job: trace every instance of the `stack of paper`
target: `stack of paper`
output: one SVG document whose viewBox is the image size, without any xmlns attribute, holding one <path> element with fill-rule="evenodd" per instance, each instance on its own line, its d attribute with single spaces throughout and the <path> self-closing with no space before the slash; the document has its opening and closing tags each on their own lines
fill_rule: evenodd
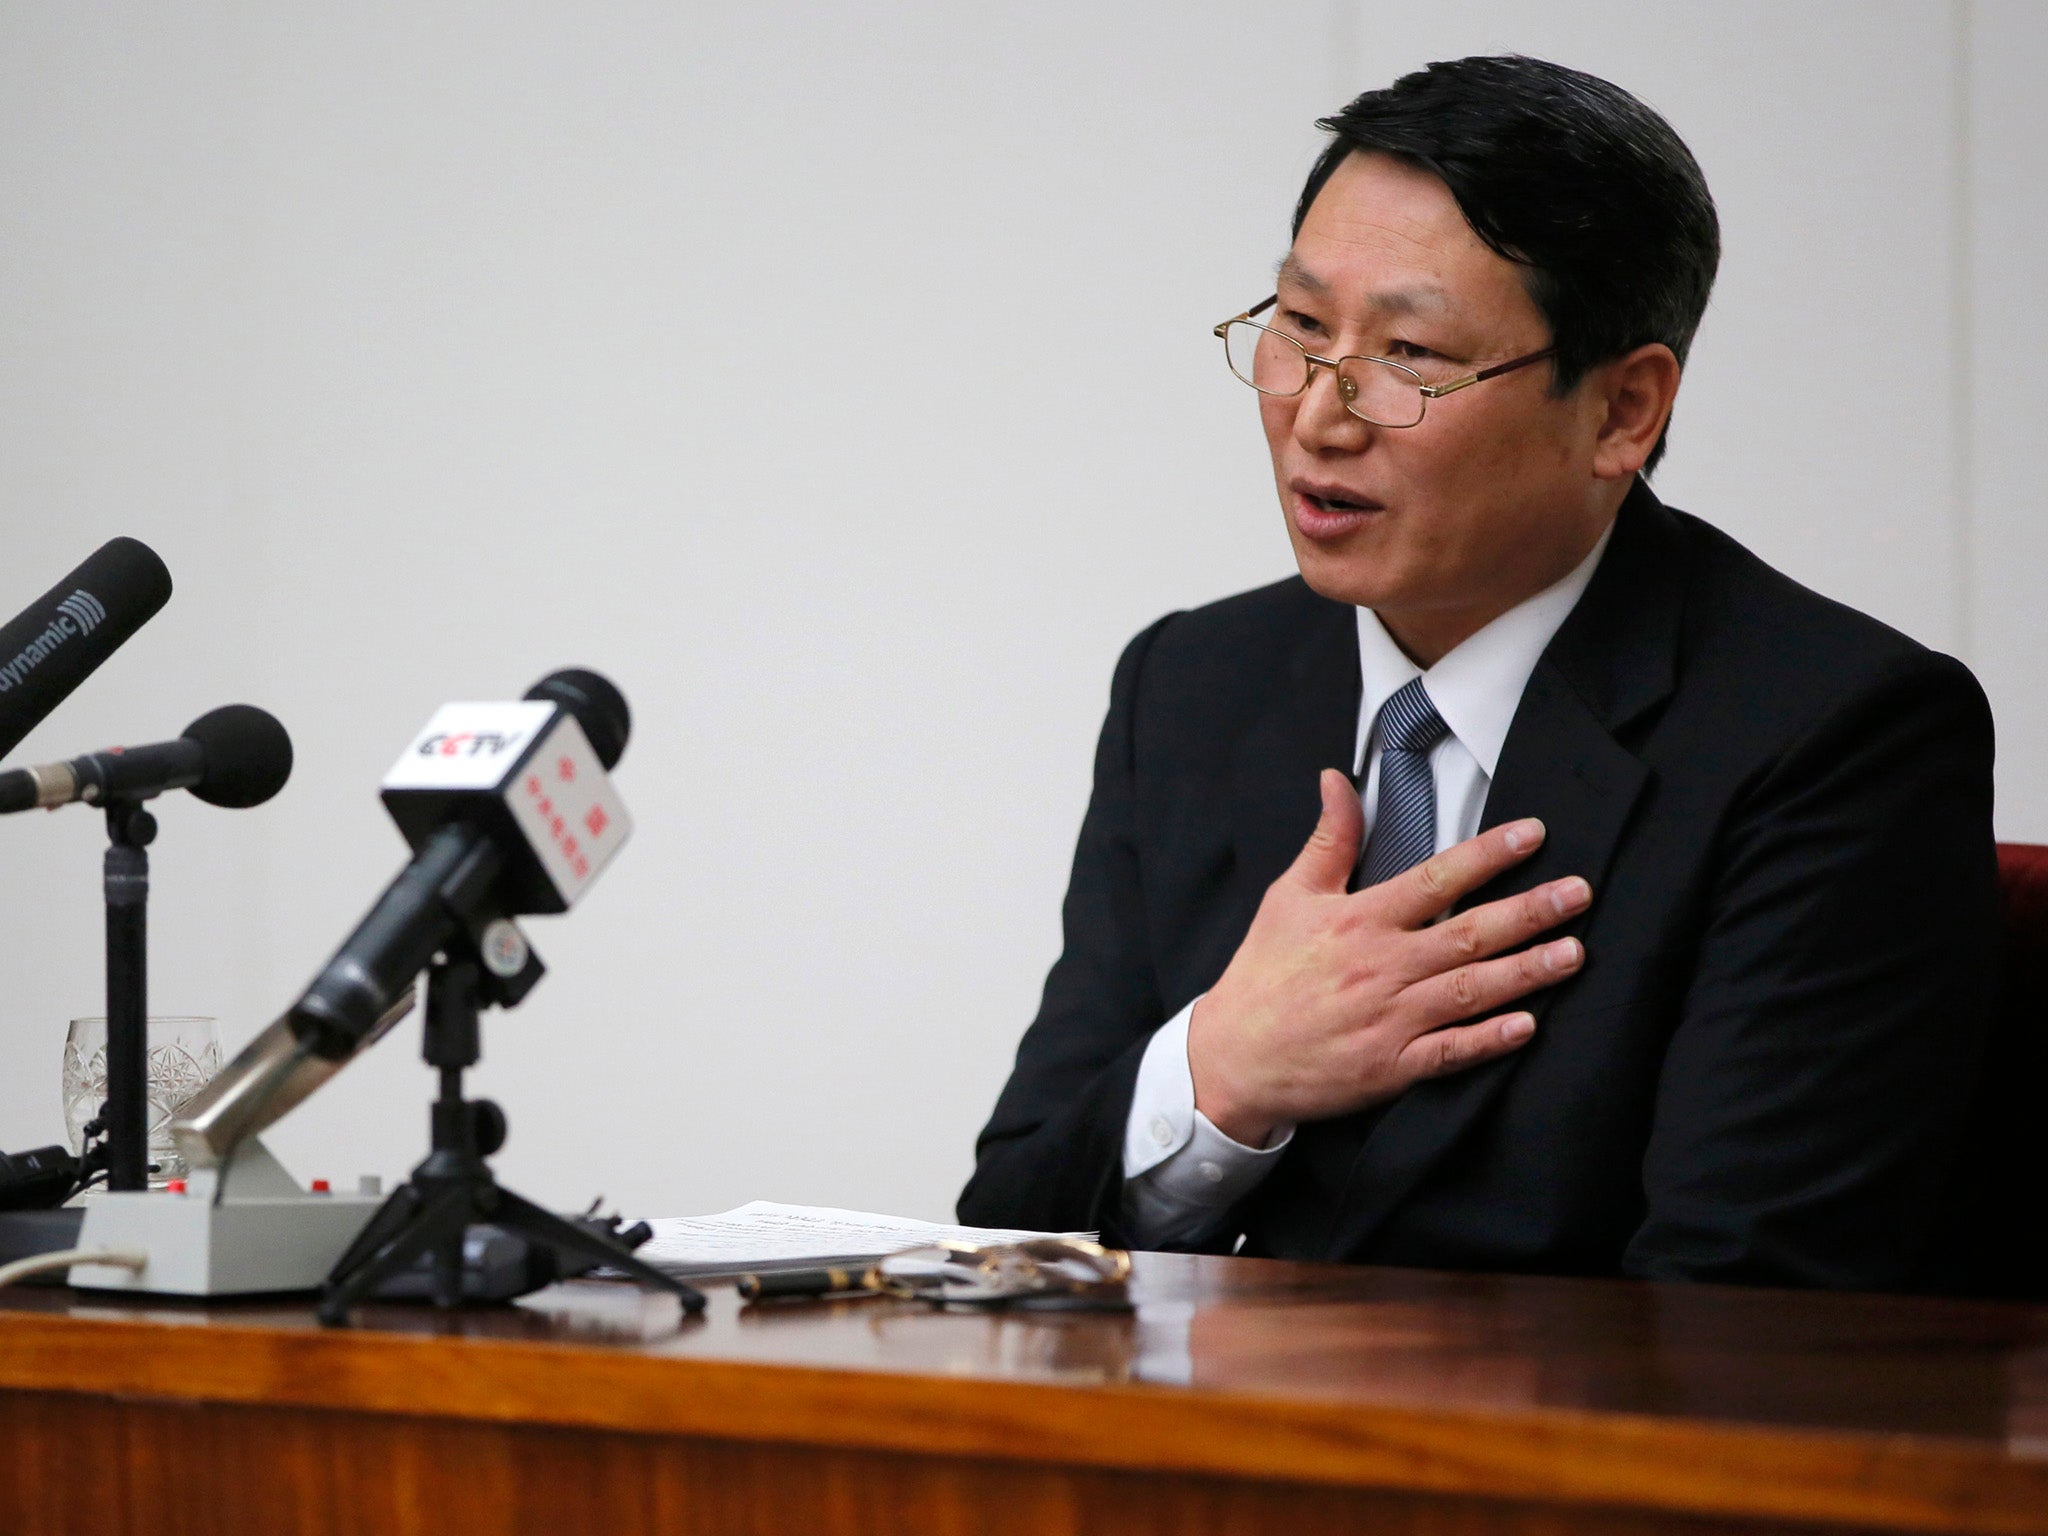
<svg viewBox="0 0 2048 1536">
<path fill-rule="evenodd" d="M 980 1245 L 1014 1242 L 1051 1235 L 1093 1237 L 1092 1233 L 1051 1234 L 1019 1230 L 964 1227 L 844 1210 L 756 1201 L 719 1215 L 648 1220 L 655 1234 L 635 1252 L 643 1261 L 678 1278 L 700 1278 L 832 1265 L 865 1264 L 890 1253 L 947 1240 Z"/>
</svg>

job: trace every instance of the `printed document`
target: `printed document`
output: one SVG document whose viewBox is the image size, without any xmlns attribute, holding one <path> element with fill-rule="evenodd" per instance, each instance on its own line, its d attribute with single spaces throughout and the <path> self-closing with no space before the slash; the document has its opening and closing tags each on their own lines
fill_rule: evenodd
<svg viewBox="0 0 2048 1536">
<path fill-rule="evenodd" d="M 1053 1235 L 1093 1237 L 1092 1233 L 1052 1234 L 1020 1230 L 965 1227 L 837 1209 L 756 1201 L 721 1214 L 697 1217 L 649 1219 L 654 1235 L 635 1251 L 637 1257 L 665 1272 L 684 1279 L 830 1265 L 863 1264 L 904 1249 L 948 1241 L 984 1246 Z"/>
</svg>

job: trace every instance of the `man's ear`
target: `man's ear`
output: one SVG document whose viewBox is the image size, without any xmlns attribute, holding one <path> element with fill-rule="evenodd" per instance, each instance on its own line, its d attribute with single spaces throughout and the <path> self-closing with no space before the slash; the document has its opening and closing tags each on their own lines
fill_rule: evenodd
<svg viewBox="0 0 2048 1536">
<path fill-rule="evenodd" d="M 1649 343 L 1595 369 L 1588 379 L 1598 408 L 1604 408 L 1604 417 L 1599 424 L 1592 465 L 1595 476 L 1604 480 L 1624 480 L 1636 474 L 1646 462 L 1668 420 L 1679 385 L 1680 365 L 1669 347 L 1661 343 Z"/>
</svg>

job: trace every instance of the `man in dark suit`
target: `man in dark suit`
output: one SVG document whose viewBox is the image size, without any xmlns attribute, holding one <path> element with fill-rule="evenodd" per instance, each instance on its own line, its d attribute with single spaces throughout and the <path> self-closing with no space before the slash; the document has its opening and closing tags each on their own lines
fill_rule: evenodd
<svg viewBox="0 0 2048 1536">
<path fill-rule="evenodd" d="M 1988 708 L 1965 668 L 1780 576 L 1710 526 L 1660 505 L 1642 478 L 1661 452 L 1682 364 L 1718 263 L 1718 225 L 1698 166 L 1664 120 L 1611 84 L 1527 58 L 1443 63 L 1351 103 L 1302 195 L 1276 298 L 1219 328 L 1233 372 L 1256 389 L 1301 578 L 1156 622 L 1118 664 L 1065 909 L 1065 942 L 959 1204 L 970 1223 L 1101 1231 L 1110 1242 L 1418 1265 L 1893 1288 L 1920 1283 L 1985 1034 L 1996 922 Z"/>
</svg>

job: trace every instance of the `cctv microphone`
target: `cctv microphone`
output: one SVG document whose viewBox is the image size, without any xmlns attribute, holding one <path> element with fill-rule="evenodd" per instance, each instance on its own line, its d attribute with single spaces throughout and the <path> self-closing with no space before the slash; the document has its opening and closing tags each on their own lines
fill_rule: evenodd
<svg viewBox="0 0 2048 1536">
<path fill-rule="evenodd" d="M 165 604 L 173 591 L 170 573 L 154 552 L 136 539 L 123 537 L 110 540 L 0 631 L 0 756 L 10 751 Z"/>
<path fill-rule="evenodd" d="M 415 852 L 411 861 L 286 1016 L 295 1035 L 324 1058 L 343 1059 L 365 1044 L 437 952 L 465 927 L 480 939 L 486 963 L 504 980 L 532 985 L 540 969 L 514 928 L 494 922 L 520 913 L 563 913 L 587 890 L 630 833 L 631 821 L 606 772 L 620 759 L 630 731 L 630 711 L 616 687 L 594 672 L 571 670 L 551 674 L 516 703 L 453 703 L 438 710 L 385 778 L 382 800 Z"/>
<path fill-rule="evenodd" d="M 194 1167 L 218 1167 L 249 1136 L 264 1130 L 329 1080 L 348 1059 L 384 1036 L 412 1007 L 415 980 L 441 950 L 467 931 L 503 1002 L 517 1001 L 544 970 L 510 919 L 513 914 L 564 912 L 602 871 L 631 831 L 631 821 L 608 776 L 629 739 L 630 713 L 617 687 L 593 672 L 566 669 L 542 680 L 519 702 L 443 705 L 408 746 L 383 783 L 382 798 L 416 853 L 293 1007 L 259 1034 L 172 1121 L 169 1134 Z"/>
<path fill-rule="evenodd" d="M 142 800 L 174 789 L 187 789 L 206 803 L 228 808 L 246 808 L 267 802 L 285 785 L 293 765 L 293 752 L 287 732 L 273 716 L 254 706 L 238 704 L 215 709 L 192 722 L 178 739 L 134 748 L 117 748 L 60 762 L 0 772 L 0 814 L 76 803 L 103 804 L 117 800 Z"/>
</svg>

